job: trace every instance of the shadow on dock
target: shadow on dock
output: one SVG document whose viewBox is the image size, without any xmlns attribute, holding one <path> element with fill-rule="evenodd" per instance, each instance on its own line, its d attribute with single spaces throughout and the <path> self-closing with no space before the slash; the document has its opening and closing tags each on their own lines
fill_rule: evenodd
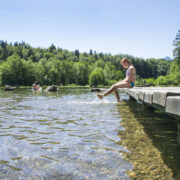
<svg viewBox="0 0 180 180">
<path fill-rule="evenodd" d="M 117 106 L 118 110 L 120 113 L 122 119 L 121 124 L 125 129 L 125 131 L 119 131 L 119 135 L 121 139 L 119 143 L 126 147 L 132 153 L 124 153 L 125 159 L 133 164 L 134 168 L 131 172 L 127 172 L 130 178 L 135 179 L 172 179 L 180 179 L 180 145 L 177 140 L 178 138 L 178 121 L 172 118 L 166 114 L 157 110 L 153 111 L 144 110 L 142 105 L 135 102 L 128 102 L 124 102 Z"/>
</svg>

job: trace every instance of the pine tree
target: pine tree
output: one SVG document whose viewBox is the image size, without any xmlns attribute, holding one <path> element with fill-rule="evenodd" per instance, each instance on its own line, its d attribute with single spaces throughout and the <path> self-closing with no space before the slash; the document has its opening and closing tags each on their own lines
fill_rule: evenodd
<svg viewBox="0 0 180 180">
<path fill-rule="evenodd" d="M 177 63 L 179 66 L 180 68 L 180 29 L 176 35 L 176 37 L 174 41 L 173 42 L 174 47 L 175 45 L 175 49 L 173 50 L 173 54 Z"/>
</svg>

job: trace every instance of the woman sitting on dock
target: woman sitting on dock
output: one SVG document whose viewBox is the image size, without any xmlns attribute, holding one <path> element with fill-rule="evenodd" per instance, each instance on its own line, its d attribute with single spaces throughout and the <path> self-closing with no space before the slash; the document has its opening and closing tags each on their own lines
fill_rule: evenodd
<svg viewBox="0 0 180 180">
<path fill-rule="evenodd" d="M 115 84 L 112 85 L 110 89 L 109 89 L 103 93 L 102 94 L 98 93 L 97 92 L 97 96 L 101 99 L 105 96 L 106 96 L 113 92 L 118 102 L 120 102 L 119 94 L 118 93 L 117 89 L 120 88 L 133 88 L 135 84 L 136 76 L 136 70 L 135 68 L 127 58 L 123 58 L 121 61 L 121 66 L 122 64 L 123 68 L 126 68 L 127 69 L 126 74 L 126 78 L 124 80 L 120 81 Z"/>
</svg>

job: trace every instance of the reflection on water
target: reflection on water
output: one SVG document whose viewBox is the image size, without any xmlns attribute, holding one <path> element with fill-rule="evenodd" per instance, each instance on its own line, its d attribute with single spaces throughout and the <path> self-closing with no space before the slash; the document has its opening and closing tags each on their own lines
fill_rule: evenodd
<svg viewBox="0 0 180 180">
<path fill-rule="evenodd" d="M 180 179 L 180 146 L 178 143 L 177 138 L 178 134 L 177 129 L 177 124 L 176 120 L 159 111 L 153 112 L 144 111 L 141 106 L 134 102 L 130 102 L 126 103 L 122 103 L 119 107 L 119 111 L 122 117 L 121 126 L 125 127 L 126 131 L 118 131 L 121 138 L 120 144 L 128 148 L 133 154 L 125 153 L 125 159 L 129 161 L 134 165 L 134 169 L 128 173 L 131 178 L 136 179 L 170 179 Z"/>
<path fill-rule="evenodd" d="M 1 144 L 0 153 L 0 178 L 17 179 L 28 179 L 76 179 L 129 179 L 129 177 L 133 179 L 170 179 L 179 177 L 178 173 L 180 169 L 179 148 L 177 141 L 177 129 L 176 122 L 170 118 L 157 112 L 155 113 L 143 112 L 140 105 L 136 103 L 126 102 L 117 105 L 113 96 L 109 96 L 102 101 L 96 98 L 95 93 L 91 93 L 89 89 L 67 89 L 61 90 L 57 93 L 49 93 L 45 92 L 34 95 L 30 89 L 24 89 L 11 92 L 6 92 L 0 91 L 0 140 Z M 124 98 L 128 97 L 120 95 Z"/>
</svg>

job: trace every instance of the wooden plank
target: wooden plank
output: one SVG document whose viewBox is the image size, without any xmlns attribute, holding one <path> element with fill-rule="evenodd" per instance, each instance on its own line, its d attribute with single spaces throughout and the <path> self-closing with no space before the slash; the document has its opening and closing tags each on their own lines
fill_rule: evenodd
<svg viewBox="0 0 180 180">
<path fill-rule="evenodd" d="M 167 97 L 167 99 L 165 111 L 172 114 L 179 115 L 180 117 L 180 96 L 171 96 Z"/>
<path fill-rule="evenodd" d="M 166 112 L 180 116 L 180 87 L 136 87 L 134 88 L 126 88 L 120 89 L 120 91 L 126 93 L 137 100 L 140 100 L 144 102 L 155 106 L 156 105 L 160 106 L 165 109 Z"/>
</svg>

